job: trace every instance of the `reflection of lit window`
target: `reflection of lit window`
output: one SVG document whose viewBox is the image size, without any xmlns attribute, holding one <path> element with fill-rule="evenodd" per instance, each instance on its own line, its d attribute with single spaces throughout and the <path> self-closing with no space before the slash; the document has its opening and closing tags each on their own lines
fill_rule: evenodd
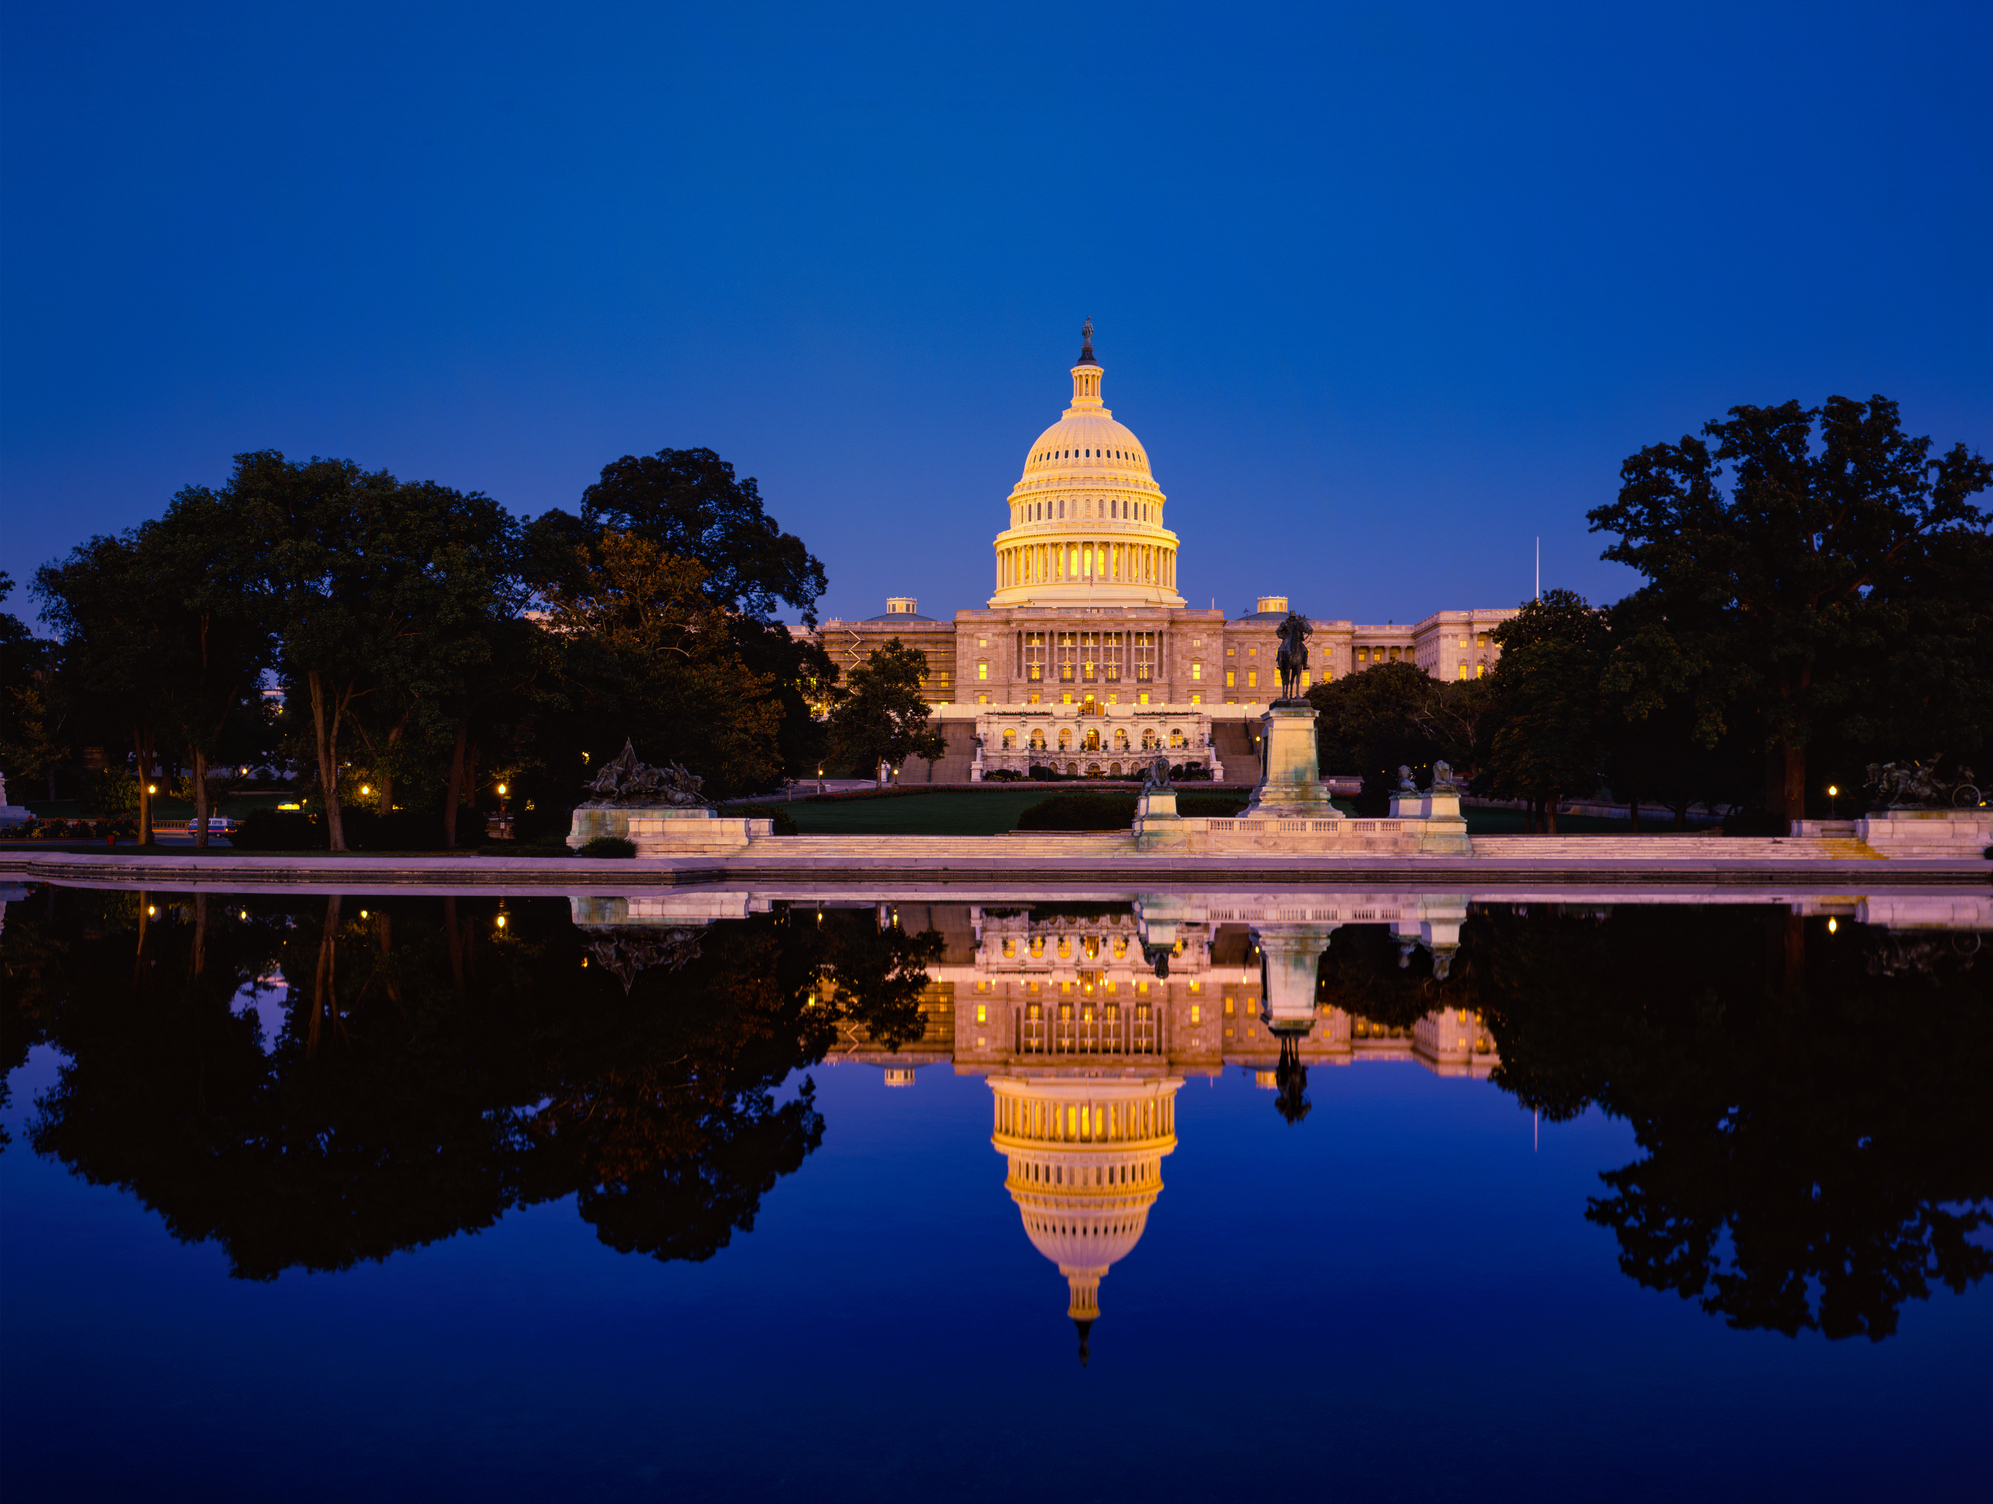
<svg viewBox="0 0 1993 1504">
<path fill-rule="evenodd" d="M 1192 1003 L 1190 1013 L 1190 1020 L 1193 1024 L 1201 1022 L 1201 1008 L 1200 1004 Z"/>
<path fill-rule="evenodd" d="M 976 1022 L 980 1024 L 987 1022 L 987 1009 L 985 1004 L 978 1004 L 976 1007 Z"/>
<path fill-rule="evenodd" d="M 1007 938 L 1002 942 L 1002 955 L 1007 958 L 1013 958 L 1015 955 L 1015 940 Z"/>
</svg>

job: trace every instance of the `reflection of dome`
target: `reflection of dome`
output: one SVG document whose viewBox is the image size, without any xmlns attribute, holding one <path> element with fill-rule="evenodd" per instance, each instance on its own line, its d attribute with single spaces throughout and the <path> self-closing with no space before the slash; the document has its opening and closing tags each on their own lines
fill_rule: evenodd
<svg viewBox="0 0 1993 1504">
<path fill-rule="evenodd" d="M 991 607 L 1033 602 L 1184 604 L 1175 587 L 1177 536 L 1162 525 L 1165 497 L 1151 475 L 1148 454 L 1138 438 L 1103 406 L 1100 391 L 1104 372 L 1092 356 L 1090 320 L 1079 363 L 1072 368 L 1073 402 L 1058 421 L 1042 433 L 1028 451 L 1023 474 L 1009 497 L 1011 527 L 996 538 L 998 577 Z"/>
<path fill-rule="evenodd" d="M 1111 1265 L 1130 1252 L 1145 1230 L 1147 1213 L 1162 1188 L 1160 1159 L 1175 1149 L 1173 1099 L 1182 1079 L 998 1078 L 989 1081 L 995 1098 L 993 1146 L 1008 1159 L 1007 1185 L 1033 1245 L 1066 1276 L 1070 1293 L 1068 1313 L 1080 1328 L 1084 1361 L 1088 1329 L 1099 1313 L 1098 1284 Z"/>
</svg>

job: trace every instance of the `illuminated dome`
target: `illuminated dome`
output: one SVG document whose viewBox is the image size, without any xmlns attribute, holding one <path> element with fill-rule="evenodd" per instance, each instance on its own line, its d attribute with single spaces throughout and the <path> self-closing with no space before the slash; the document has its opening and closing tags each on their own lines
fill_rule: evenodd
<svg viewBox="0 0 1993 1504">
<path fill-rule="evenodd" d="M 1086 321 L 1079 362 L 1071 369 L 1073 400 L 1060 419 L 1040 435 L 1027 454 L 1023 475 L 1009 496 L 1010 527 L 996 537 L 997 588 L 989 603 L 992 608 L 1024 604 L 1184 605 L 1176 586 L 1177 536 L 1162 525 L 1165 497 L 1151 475 L 1147 450 L 1129 428 L 1115 420 L 1100 398 L 1103 370 L 1093 357 L 1091 320 Z"/>
<path fill-rule="evenodd" d="M 1069 1286 L 1068 1314 L 1079 1328 L 1083 1362 L 1090 1328 L 1099 1314 L 1098 1285 L 1112 1265 L 1131 1251 L 1145 1230 L 1148 1212 L 1161 1190 L 1160 1160 L 1175 1149 L 1173 1102 L 1181 1078 L 996 1078 L 991 1078 L 995 1120 L 992 1144 L 1008 1161 L 1007 1185 L 1034 1247 L 1057 1266 Z"/>
</svg>

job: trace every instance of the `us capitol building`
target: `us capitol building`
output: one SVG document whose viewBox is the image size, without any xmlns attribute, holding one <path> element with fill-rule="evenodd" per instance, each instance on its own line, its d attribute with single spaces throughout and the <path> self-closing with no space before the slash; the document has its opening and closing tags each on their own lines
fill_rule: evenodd
<svg viewBox="0 0 1993 1504">
<path fill-rule="evenodd" d="M 822 622 L 819 639 L 847 671 L 893 638 L 925 652 L 930 671 L 923 685 L 949 748 L 934 765 L 916 760 L 902 772 L 906 782 L 971 782 L 1002 769 L 1025 774 L 1034 763 L 1088 776 L 1128 776 L 1164 749 L 1173 762 L 1207 767 L 1217 779 L 1255 781 L 1259 772 L 1252 729 L 1279 687 L 1276 628 L 1288 611 L 1288 596 L 1266 595 L 1241 617 L 1188 607 L 1179 589 L 1180 537 L 1166 525 L 1166 501 L 1141 440 L 1106 408 L 1088 320 L 1078 363 L 1071 368 L 1072 405 L 1033 442 L 1008 500 L 1008 526 L 994 539 L 995 589 L 985 608 L 960 610 L 951 622 L 921 615 L 914 597 L 892 597 L 879 617 Z M 1480 676 L 1499 653 L 1489 635 L 1513 610 L 1441 610 L 1412 625 L 1366 626 L 1346 620 L 1314 620 L 1305 685 L 1385 662 L 1408 661 L 1445 680 Z"/>
</svg>

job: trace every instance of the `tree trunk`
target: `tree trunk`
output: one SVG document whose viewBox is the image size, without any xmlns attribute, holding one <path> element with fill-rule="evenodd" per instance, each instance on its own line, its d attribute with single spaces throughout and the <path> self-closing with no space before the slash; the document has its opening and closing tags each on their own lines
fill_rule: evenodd
<svg viewBox="0 0 1993 1504">
<path fill-rule="evenodd" d="M 1806 806 L 1806 752 L 1804 746 L 1781 742 L 1772 744 L 1766 755 L 1766 810 L 1772 815 L 1791 821 L 1804 819 Z"/>
<path fill-rule="evenodd" d="M 207 776 L 207 757 L 203 750 L 196 748 L 193 752 L 193 773 L 195 816 L 195 836 L 194 843 L 197 849 L 205 848 L 209 845 L 208 830 L 209 803 Z"/>
<path fill-rule="evenodd" d="M 1561 795 L 1553 793 L 1544 800 L 1544 825 L 1545 833 L 1553 835 L 1557 833 L 1556 817 L 1557 813 L 1557 804 Z"/>
<path fill-rule="evenodd" d="M 1633 794 L 1628 797 L 1630 828 L 1631 833 L 1641 833 L 1642 829 L 1641 823 L 1640 800 L 1638 794 Z"/>
<path fill-rule="evenodd" d="M 207 893 L 198 889 L 194 894 L 195 924 L 193 958 L 193 974 L 197 977 L 203 973 L 205 961 L 205 945 L 207 921 Z"/>
<path fill-rule="evenodd" d="M 459 721 L 452 758 L 446 785 L 444 812 L 445 848 L 453 850 L 456 846 L 456 829 L 459 803 L 462 795 L 468 738 L 468 721 Z"/>
<path fill-rule="evenodd" d="M 343 852 L 348 849 L 344 838 L 338 787 L 337 741 L 339 721 L 343 713 L 343 704 L 333 707 L 328 718 L 327 691 L 320 671 L 312 670 L 307 675 L 314 725 L 315 751 L 319 770 L 321 791 L 325 804 L 329 851 Z"/>
<path fill-rule="evenodd" d="M 312 1005 L 307 1032 L 307 1059 L 314 1055 L 318 1046 L 322 1021 L 328 1017 L 338 1027 L 336 985 L 336 944 L 341 915 L 342 900 L 339 894 L 328 896 L 314 983 Z"/>
<path fill-rule="evenodd" d="M 151 732 L 134 732 L 137 767 L 139 802 L 139 824 L 138 841 L 141 846 L 150 846 L 154 839 L 151 790 L 154 767 Z"/>
</svg>

